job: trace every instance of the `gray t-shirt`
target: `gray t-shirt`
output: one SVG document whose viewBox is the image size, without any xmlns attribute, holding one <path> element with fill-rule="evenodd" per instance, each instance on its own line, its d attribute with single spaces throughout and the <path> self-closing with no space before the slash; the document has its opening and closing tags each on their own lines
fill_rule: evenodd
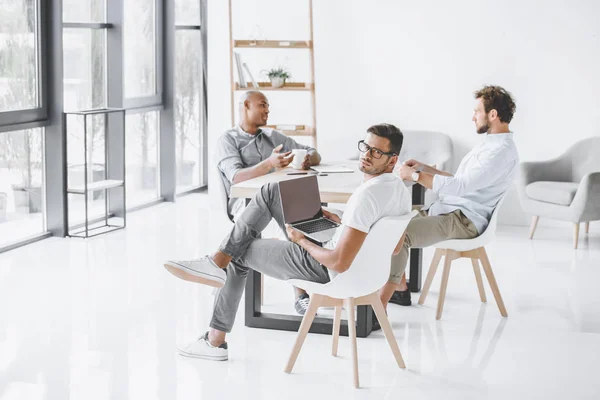
<svg viewBox="0 0 600 400">
<path fill-rule="evenodd" d="M 274 148 L 280 145 L 283 145 L 281 152 L 286 152 L 296 149 L 305 149 L 311 154 L 317 151 L 313 148 L 299 143 L 282 133 L 270 128 L 261 128 L 255 135 L 245 132 L 240 126 L 235 126 L 224 133 L 219 139 L 217 143 L 216 154 L 216 159 L 219 160 L 217 167 L 221 173 L 221 177 L 226 190 L 228 197 L 234 176 L 241 169 L 251 167 L 270 157 Z M 228 212 L 234 216 L 243 204 L 242 199 L 229 199 L 228 206 Z"/>
</svg>

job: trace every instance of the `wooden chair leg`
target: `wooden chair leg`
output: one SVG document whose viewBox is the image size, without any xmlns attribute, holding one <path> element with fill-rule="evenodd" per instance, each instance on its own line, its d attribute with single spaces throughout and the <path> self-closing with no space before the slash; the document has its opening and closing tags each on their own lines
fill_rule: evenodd
<svg viewBox="0 0 600 400">
<path fill-rule="evenodd" d="M 573 245 L 574 249 L 576 249 L 578 248 L 578 244 L 579 232 L 580 227 L 579 223 L 575 223 L 574 226 Z"/>
<path fill-rule="evenodd" d="M 359 382 L 357 352 L 357 344 L 356 333 L 355 316 L 353 300 L 352 298 L 344 299 L 344 305 L 346 309 L 348 317 L 348 324 L 349 336 L 351 347 L 352 358 L 353 372 L 353 383 L 355 388 L 359 388 Z"/>
<path fill-rule="evenodd" d="M 422 289 L 422 291 L 417 304 L 423 305 L 425 301 L 429 291 L 431 285 L 435 275 L 440 261 L 443 254 L 443 249 L 436 249 L 435 253 L 430 266 L 426 280 Z"/>
<path fill-rule="evenodd" d="M 323 300 L 323 296 L 318 294 L 313 294 L 310 299 L 308 308 L 302 320 L 295 343 L 284 371 L 290 374 L 292 370 L 303 344 L 303 343 L 315 317 L 320 304 Z"/>
<path fill-rule="evenodd" d="M 261 285 L 260 300 L 260 304 L 261 306 L 264 305 L 264 296 L 265 278 L 264 280 L 265 275 L 263 274 L 261 274 Z"/>
<path fill-rule="evenodd" d="M 487 302 L 485 291 L 485 289 L 483 285 L 483 282 L 478 260 L 472 258 L 471 260 L 476 280 L 480 298 L 483 303 Z"/>
<path fill-rule="evenodd" d="M 372 296 L 371 304 L 378 320 L 399 367 L 402 368 L 406 368 L 405 364 L 400 351 L 388 318 L 382 303 L 376 292 Z"/>
<path fill-rule="evenodd" d="M 440 290 L 436 315 L 436 320 L 440 319 L 442 314 L 444 303 L 446 292 L 448 281 L 452 259 L 447 253 L 444 262 L 444 266 L 441 284 L 440 286 Z"/>
<path fill-rule="evenodd" d="M 585 225 L 585 233 L 588 234 L 589 232 L 589 230 L 590 222 L 586 222 Z"/>
<path fill-rule="evenodd" d="M 532 239 L 534 235 L 535 229 L 536 231 L 537 224 L 539 220 L 539 216 L 533 216 L 532 218 L 531 227 L 530 225 L 529 239 Z"/>
<path fill-rule="evenodd" d="M 507 312 L 501 295 L 494 275 L 491 266 L 489 259 L 485 250 L 482 246 L 479 250 L 481 264 L 485 273 L 495 299 L 501 314 L 503 317 L 507 317 Z"/>
<path fill-rule="evenodd" d="M 333 333 L 332 354 L 333 356 L 337 356 L 339 337 L 341 321 L 341 316 L 342 308 L 341 306 L 335 306 L 335 311 L 333 325 Z"/>
</svg>

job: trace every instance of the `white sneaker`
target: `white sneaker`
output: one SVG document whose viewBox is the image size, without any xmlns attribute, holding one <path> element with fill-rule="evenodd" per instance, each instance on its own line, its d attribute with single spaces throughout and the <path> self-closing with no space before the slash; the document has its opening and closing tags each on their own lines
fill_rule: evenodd
<svg viewBox="0 0 600 400">
<path fill-rule="evenodd" d="M 182 348 L 178 348 L 179 354 L 183 356 L 204 359 L 218 361 L 223 361 L 228 360 L 228 348 L 226 342 L 217 347 L 211 345 L 208 339 L 208 331 L 206 333 L 195 341 Z"/>
<path fill-rule="evenodd" d="M 223 287 L 226 281 L 226 274 L 225 270 L 218 267 L 210 257 L 206 256 L 198 260 L 188 261 L 167 261 L 164 265 L 166 269 L 178 278 L 192 282 L 203 284 L 218 288 Z"/>
</svg>

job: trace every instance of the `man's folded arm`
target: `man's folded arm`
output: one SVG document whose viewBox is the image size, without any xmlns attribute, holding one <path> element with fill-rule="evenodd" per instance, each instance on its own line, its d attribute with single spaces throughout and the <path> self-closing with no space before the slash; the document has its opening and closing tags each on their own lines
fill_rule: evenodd
<svg viewBox="0 0 600 400">
<path fill-rule="evenodd" d="M 351 265 L 363 244 L 368 233 L 346 226 L 343 229 L 341 237 L 333 250 L 320 247 L 305 238 L 300 239 L 297 244 L 304 248 L 308 253 L 320 263 L 326 267 L 338 273 L 344 273 Z"/>
</svg>

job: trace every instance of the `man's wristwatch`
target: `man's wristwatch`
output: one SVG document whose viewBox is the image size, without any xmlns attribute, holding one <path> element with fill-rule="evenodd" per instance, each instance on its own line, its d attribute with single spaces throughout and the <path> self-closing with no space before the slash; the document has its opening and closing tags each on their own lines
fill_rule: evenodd
<svg viewBox="0 0 600 400">
<path fill-rule="evenodd" d="M 420 174 L 418 171 L 416 171 L 412 173 L 411 176 L 413 182 L 418 182 Z"/>
</svg>

